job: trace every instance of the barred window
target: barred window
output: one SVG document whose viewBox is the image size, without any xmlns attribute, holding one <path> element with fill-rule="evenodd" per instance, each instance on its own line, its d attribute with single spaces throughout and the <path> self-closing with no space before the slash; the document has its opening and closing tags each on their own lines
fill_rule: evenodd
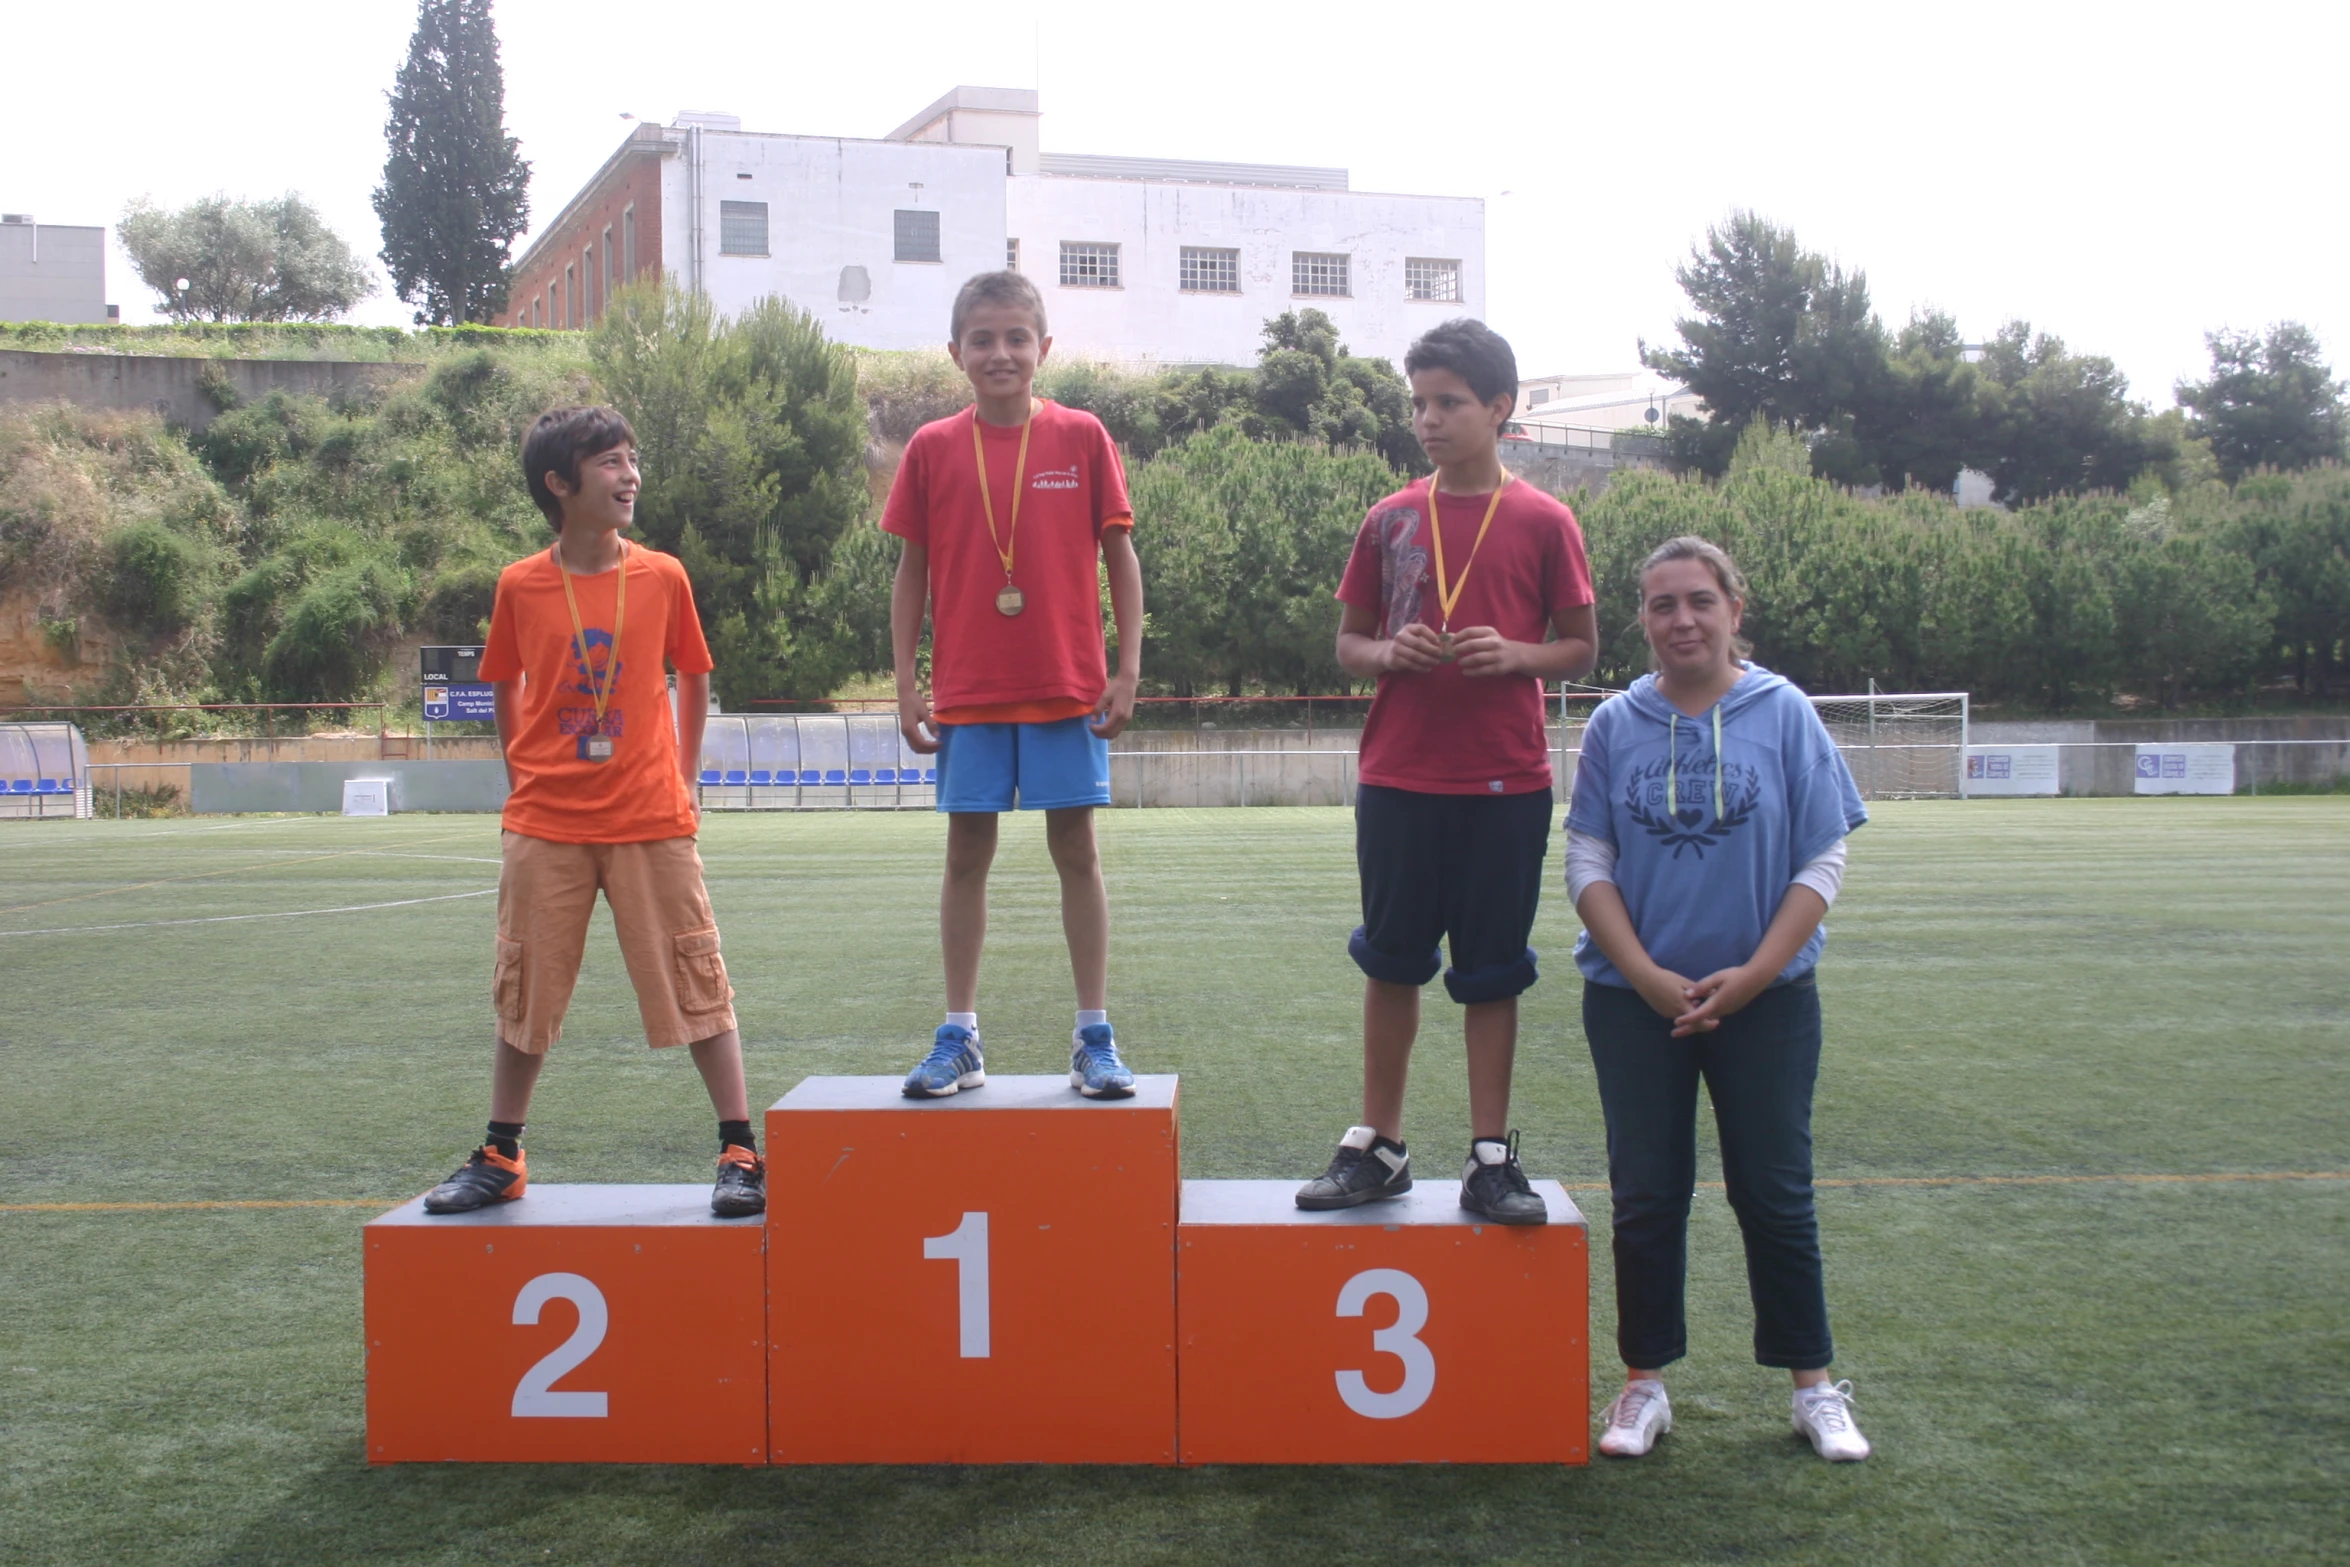
<svg viewBox="0 0 2350 1567">
<path fill-rule="evenodd" d="M 1295 252 L 1293 256 L 1293 292 L 1300 295 L 1347 296 L 1351 294 L 1349 271 L 1350 258 L 1348 254 Z"/>
<path fill-rule="evenodd" d="M 1008 238 L 1007 243 L 1006 260 L 1005 264 L 1006 270 L 1016 272 L 1020 269 L 1020 241 L 1016 238 Z"/>
<path fill-rule="evenodd" d="M 1181 247 L 1179 267 L 1180 288 L 1186 292 L 1239 293 L 1238 249 L 1191 247 Z"/>
<path fill-rule="evenodd" d="M 1405 265 L 1407 299 L 1457 303 L 1460 299 L 1459 260 L 1453 259 L 1407 258 Z"/>
<path fill-rule="evenodd" d="M 937 262 L 941 260 L 940 241 L 940 215 L 936 210 L 916 209 L 899 209 L 894 212 L 895 260 L 902 262 Z"/>
<path fill-rule="evenodd" d="M 637 249 L 636 216 L 633 203 L 624 210 L 622 224 L 623 248 L 622 283 L 633 283 L 637 276 Z"/>
<path fill-rule="evenodd" d="M 1112 243 L 1078 242 L 1063 241 L 1060 245 L 1060 282 L 1063 286 L 1115 288 L 1120 286 L 1119 263 L 1119 244 Z"/>
<path fill-rule="evenodd" d="M 764 256 L 769 253 L 768 204 L 764 202 L 720 201 L 720 251 L 722 255 Z"/>
</svg>

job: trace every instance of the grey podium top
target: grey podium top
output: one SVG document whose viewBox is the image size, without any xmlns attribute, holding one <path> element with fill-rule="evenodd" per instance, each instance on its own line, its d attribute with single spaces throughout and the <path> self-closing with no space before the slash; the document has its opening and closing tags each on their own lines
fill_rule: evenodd
<svg viewBox="0 0 2350 1567">
<path fill-rule="evenodd" d="M 1134 1096 L 1122 1099 L 1088 1099 L 1071 1087 L 1066 1073 L 1042 1075 L 991 1075 L 984 1086 L 939 1099 L 910 1098 L 903 1093 L 900 1076 L 810 1076 L 770 1107 L 779 1111 L 900 1111 L 931 1114 L 996 1110 L 1061 1110 L 1090 1113 L 1138 1109 L 1168 1112 L 1175 1106 L 1178 1078 L 1174 1075 L 1136 1075 Z"/>
<path fill-rule="evenodd" d="M 593 1227 L 693 1226 L 760 1228 L 762 1218 L 720 1219 L 711 1214 L 708 1184 L 659 1185 L 545 1184 L 532 1182 L 523 1197 L 459 1215 L 429 1215 L 423 1212 L 421 1195 L 370 1222 L 369 1226 L 412 1226 L 432 1228 Z"/>
<path fill-rule="evenodd" d="M 1367 1203 L 1350 1209 L 1316 1212 L 1297 1208 L 1294 1198 L 1299 1182 L 1185 1180 L 1181 1187 L 1180 1224 L 1187 1225 L 1267 1226 L 1271 1225 L 1400 1227 L 1490 1225 L 1494 1222 L 1459 1207 L 1459 1183 L 1448 1180 L 1419 1180 L 1403 1197 Z M 1533 1180 L 1530 1187 L 1546 1201 L 1550 1224 L 1586 1227 L 1586 1219 L 1556 1180 Z"/>
</svg>

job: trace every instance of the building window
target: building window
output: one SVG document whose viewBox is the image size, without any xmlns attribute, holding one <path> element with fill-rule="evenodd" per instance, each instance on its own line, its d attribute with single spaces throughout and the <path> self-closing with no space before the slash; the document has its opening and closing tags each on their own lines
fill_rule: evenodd
<svg viewBox="0 0 2350 1567">
<path fill-rule="evenodd" d="M 622 220 L 622 279 L 624 283 L 632 283 L 636 280 L 637 268 L 636 224 L 633 204 L 624 209 Z"/>
<path fill-rule="evenodd" d="M 1460 301 L 1459 260 L 1453 259 L 1406 258 L 1406 298 L 1414 300 L 1456 302 Z"/>
<path fill-rule="evenodd" d="M 1537 406 L 1548 402 L 1552 393 L 1546 388 L 1536 388 L 1529 393 L 1528 400 L 1529 406 Z"/>
<path fill-rule="evenodd" d="M 763 256 L 768 255 L 768 204 L 764 202 L 722 201 L 720 205 L 720 250 L 722 255 Z"/>
<path fill-rule="evenodd" d="M 601 254 L 603 270 L 601 278 L 601 293 L 605 308 L 609 310 L 611 292 L 614 285 L 614 270 L 616 263 L 616 256 L 613 244 L 613 230 L 607 226 L 602 233 Z"/>
<path fill-rule="evenodd" d="M 941 261 L 940 242 L 940 214 L 935 210 L 899 209 L 894 212 L 894 260 L 901 262 L 937 262 Z"/>
<path fill-rule="evenodd" d="M 1193 247 L 1185 246 L 1180 249 L 1179 274 L 1182 291 L 1214 293 L 1239 293 L 1238 249 Z"/>
<path fill-rule="evenodd" d="M 1059 281 L 1063 286 L 1113 288 L 1120 287 L 1119 264 L 1119 244 L 1112 243 L 1077 242 L 1063 241 L 1060 245 Z"/>
<path fill-rule="evenodd" d="M 1005 270 L 1016 272 L 1020 269 L 1020 241 L 1016 238 L 1008 238 L 1007 243 Z"/>
<path fill-rule="evenodd" d="M 562 291 L 564 311 L 563 324 L 568 328 L 575 328 L 579 326 L 578 314 L 576 264 L 567 264 Z"/>
<path fill-rule="evenodd" d="M 595 248 L 590 246 L 583 248 L 580 265 L 580 273 L 583 285 L 582 306 L 582 325 L 592 325 L 595 318 L 597 303 L 595 291 Z"/>
<path fill-rule="evenodd" d="M 1347 254 L 1295 252 L 1293 256 L 1293 293 L 1300 295 L 1323 296 L 1349 296 L 1351 292 L 1349 273 L 1350 258 Z"/>
</svg>

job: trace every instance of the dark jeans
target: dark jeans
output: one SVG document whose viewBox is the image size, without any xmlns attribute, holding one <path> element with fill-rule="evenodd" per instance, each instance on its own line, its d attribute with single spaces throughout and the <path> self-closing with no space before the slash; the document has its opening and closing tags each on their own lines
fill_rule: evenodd
<svg viewBox="0 0 2350 1567">
<path fill-rule="evenodd" d="M 1688 1217 L 1695 1192 L 1696 1092 L 1702 1078 L 1714 1108 L 1728 1197 L 1742 1231 L 1754 1317 L 1754 1355 L 1758 1364 L 1804 1371 L 1826 1367 L 1833 1358 L 1813 1197 L 1810 1115 L 1821 1045 L 1821 1016 L 1816 987 L 1807 979 L 1768 990 L 1709 1034 L 1673 1039 L 1670 1024 L 1629 988 L 1587 982 L 1582 1016 L 1604 1110 L 1612 1198 L 1619 1351 L 1628 1368 L 1659 1369 L 1686 1354 L 1685 1287 Z"/>
</svg>

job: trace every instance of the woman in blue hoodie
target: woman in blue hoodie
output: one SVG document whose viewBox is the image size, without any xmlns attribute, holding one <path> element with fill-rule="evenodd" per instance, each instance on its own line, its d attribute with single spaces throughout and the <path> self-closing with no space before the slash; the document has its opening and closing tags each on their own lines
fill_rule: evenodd
<svg viewBox="0 0 2350 1567">
<path fill-rule="evenodd" d="M 1825 939 L 1820 924 L 1842 881 L 1846 835 L 1867 819 L 1850 774 L 1816 713 L 1799 689 L 1749 661 L 1739 634 L 1746 584 L 1727 554 L 1705 540 L 1680 536 L 1655 549 L 1640 569 L 1641 620 L 1656 670 L 1598 708 L 1585 730 L 1568 819 L 1567 880 L 1585 931 L 1574 952 L 1586 980 L 1582 1012 L 1605 1115 L 1613 1207 L 1619 1350 L 1628 1370 L 1625 1389 L 1609 1408 L 1602 1453 L 1641 1456 L 1672 1424 L 1661 1369 L 1685 1353 L 1686 1232 L 1695 1179 L 1696 1095 L 1701 1079 L 1715 1111 L 1728 1196 L 1741 1228 L 1755 1313 L 1755 1359 L 1794 1374 L 1793 1427 L 1829 1460 L 1865 1459 L 1870 1449 L 1852 1419 L 1849 1382 L 1835 1383 L 1813 1196 L 1810 1113 L 1822 1038 L 1814 971 Z"/>
</svg>

